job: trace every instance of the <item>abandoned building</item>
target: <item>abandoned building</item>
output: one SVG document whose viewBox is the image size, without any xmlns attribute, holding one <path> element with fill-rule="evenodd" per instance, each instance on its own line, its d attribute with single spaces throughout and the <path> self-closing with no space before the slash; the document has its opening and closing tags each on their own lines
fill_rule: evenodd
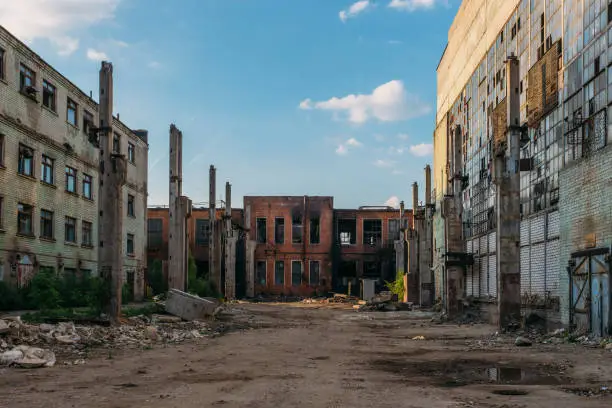
<svg viewBox="0 0 612 408">
<path fill-rule="evenodd" d="M 612 242 L 612 153 L 609 117 L 612 112 L 612 69 L 609 65 L 612 52 L 612 14 L 607 2 L 595 0 L 463 0 L 448 34 L 448 42 L 437 69 L 437 113 L 434 137 L 434 263 L 436 294 L 450 314 L 459 312 L 466 297 L 477 299 L 483 312 L 493 321 L 505 327 L 527 313 L 538 313 L 554 324 L 568 325 L 602 334 L 610 332 L 612 318 L 610 310 L 610 246 Z"/>
<path fill-rule="evenodd" d="M 237 297 L 264 295 L 284 295 L 305 296 L 324 294 L 334 290 L 346 293 L 350 282 L 353 295 L 359 295 L 360 279 L 374 279 L 379 289 L 383 289 L 386 281 L 394 280 L 397 274 L 395 242 L 401 239 L 404 230 L 412 226 L 412 210 L 405 210 L 402 216 L 400 210 L 387 207 L 362 207 L 358 209 L 333 210 L 333 197 L 307 196 L 245 196 L 243 209 L 231 209 L 233 229 L 239 231 L 235 257 L 235 292 Z M 194 258 L 199 275 L 211 279 L 219 289 L 225 288 L 225 261 L 217 248 L 211 271 L 210 250 L 212 236 L 209 208 L 195 206 L 189 219 L 189 249 Z M 148 222 L 148 251 L 149 263 L 156 259 L 168 261 L 169 210 L 166 206 L 149 207 Z M 214 236 L 218 248 L 222 242 L 221 231 L 225 210 L 216 209 L 217 218 Z"/>
<path fill-rule="evenodd" d="M 62 274 L 100 274 L 102 259 L 113 254 L 102 251 L 102 242 L 120 242 L 104 247 L 122 255 L 116 262 L 121 270 L 122 282 L 127 282 L 134 299 L 143 297 L 146 260 L 147 161 L 148 154 L 147 131 L 131 129 L 96 102 L 53 68 L 24 44 L 0 26 L 0 280 L 24 287 L 39 270 L 53 270 Z M 98 139 L 98 132 L 105 133 L 104 140 L 112 148 L 113 164 L 122 158 L 126 168 L 115 196 L 120 198 L 120 205 L 112 204 L 112 209 L 102 205 L 100 165 L 103 138 Z M 112 109 L 112 65 L 103 61 L 100 73 L 101 90 L 106 90 L 104 98 Z M 123 212 L 108 230 L 109 235 L 100 236 L 103 213 L 108 226 L 112 215 L 118 208 Z M 107 112 L 112 121 L 111 127 L 99 126 Z"/>
</svg>

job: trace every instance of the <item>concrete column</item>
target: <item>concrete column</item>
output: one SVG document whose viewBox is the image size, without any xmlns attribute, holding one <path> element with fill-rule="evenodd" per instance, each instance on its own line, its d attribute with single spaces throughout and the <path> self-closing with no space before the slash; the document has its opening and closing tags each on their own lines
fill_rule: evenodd
<svg viewBox="0 0 612 408">
<path fill-rule="evenodd" d="M 416 182 L 414 182 L 412 186 L 413 210 L 413 215 L 415 215 L 417 211 L 418 207 L 419 200 L 418 193 L 418 183 Z"/>
<path fill-rule="evenodd" d="M 244 218 L 245 228 L 247 229 L 246 236 L 246 258 L 245 263 L 246 282 L 247 286 L 246 291 L 246 297 L 255 297 L 255 262 L 254 258 L 256 245 L 255 241 L 251 239 L 251 204 L 245 205 L 244 212 Z"/>
<path fill-rule="evenodd" d="M 121 292 L 123 281 L 124 242 L 123 231 L 124 201 L 122 188 L 126 181 L 127 171 L 126 159 L 123 155 L 113 154 L 112 145 L 113 141 L 112 130 L 113 119 L 112 115 L 113 105 L 113 65 L 108 62 L 102 62 L 99 79 L 99 92 L 100 96 L 99 111 L 99 139 L 100 157 L 99 168 L 100 172 L 99 181 L 99 197 L 98 201 L 99 213 L 98 223 L 99 249 L 99 262 L 100 274 L 110 285 L 110 299 L 108 311 L 112 324 L 119 324 L 119 317 L 121 313 Z"/>
<path fill-rule="evenodd" d="M 231 213 L 231 184 L 227 181 L 226 184 L 225 217 L 224 215 L 225 223 L 225 246 L 224 250 L 225 262 L 225 296 L 227 300 L 235 299 L 235 264 L 236 258 L 235 253 L 237 237 L 234 236 L 233 231 Z"/>
<path fill-rule="evenodd" d="M 497 243 L 498 301 L 499 323 L 500 328 L 505 329 L 520 321 L 521 306 L 520 273 L 520 173 L 519 165 L 520 155 L 520 140 L 519 117 L 520 113 L 519 90 L 519 60 L 513 56 L 506 61 L 507 101 L 507 121 L 508 126 L 505 150 L 502 145 L 496 152 L 494 162 L 494 181 L 496 185 L 496 199 Z"/>
<path fill-rule="evenodd" d="M 427 205 L 431 204 L 431 190 L 432 192 L 431 183 L 431 168 L 429 164 L 427 164 L 425 168 L 425 204 Z"/>
<path fill-rule="evenodd" d="M 419 232 L 420 246 L 419 250 L 420 256 L 421 297 L 421 305 L 425 306 L 429 306 L 433 304 L 434 293 L 433 288 L 433 273 L 431 269 L 433 264 L 433 226 L 431 202 L 431 169 L 428 164 L 425 168 L 425 211 L 421 229 Z"/>
<path fill-rule="evenodd" d="M 182 291 L 186 291 L 186 282 L 188 259 L 187 245 L 186 236 L 187 232 L 186 223 L 186 218 L 189 211 L 189 201 L 186 197 L 182 197 L 182 133 L 173 123 L 170 127 L 170 163 L 169 186 L 169 242 L 168 259 L 169 263 L 168 284 L 169 289 L 177 289 Z"/>
<path fill-rule="evenodd" d="M 221 285 L 221 275 L 216 263 L 216 248 L 217 244 L 216 240 L 217 238 L 216 231 L 216 169 L 212 164 L 209 169 L 209 228 L 210 234 L 208 242 L 209 242 L 209 277 L 214 282 L 221 292 L 222 289 Z"/>
</svg>

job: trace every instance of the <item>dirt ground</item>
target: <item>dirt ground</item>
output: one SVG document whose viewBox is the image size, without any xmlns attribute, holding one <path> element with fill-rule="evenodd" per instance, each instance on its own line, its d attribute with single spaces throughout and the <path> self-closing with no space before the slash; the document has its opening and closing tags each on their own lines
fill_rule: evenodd
<svg viewBox="0 0 612 408">
<path fill-rule="evenodd" d="M 357 312 L 344 305 L 268 304 L 240 304 L 232 307 L 232 315 L 226 318 L 229 331 L 223 335 L 199 340 L 189 344 L 167 346 L 157 345 L 149 350 L 133 351 L 100 351 L 82 366 L 62 366 L 28 371 L 21 369 L 0 369 L 0 406 L 13 408 L 52 407 L 253 407 L 331 407 L 487 407 L 491 408 L 548 407 L 612 407 L 612 395 L 606 387 L 612 388 L 612 352 L 573 344 L 548 345 L 540 344 L 524 348 L 514 346 L 512 337 L 494 337 L 495 328 L 483 325 L 432 324 L 430 314 L 419 312 Z M 426 340 L 411 340 L 420 334 Z"/>
</svg>

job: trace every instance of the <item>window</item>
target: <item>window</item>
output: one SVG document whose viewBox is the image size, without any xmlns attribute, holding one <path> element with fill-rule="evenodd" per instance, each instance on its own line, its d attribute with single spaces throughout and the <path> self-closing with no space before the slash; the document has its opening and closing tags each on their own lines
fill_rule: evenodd
<svg viewBox="0 0 612 408">
<path fill-rule="evenodd" d="M 90 176 L 86 174 L 84 174 L 83 181 L 83 196 L 88 199 L 92 200 L 92 176 Z"/>
<path fill-rule="evenodd" d="M 86 110 L 84 110 L 83 113 L 83 131 L 87 134 L 89 134 L 91 128 L 95 127 L 93 114 Z"/>
<path fill-rule="evenodd" d="M 134 196 L 128 194 L 127 211 L 128 216 L 134 217 L 135 215 L 135 207 L 134 209 L 135 204 L 134 200 Z"/>
<path fill-rule="evenodd" d="M 256 283 L 260 285 L 265 286 L 266 284 L 266 261 L 257 261 L 256 266 Z"/>
<path fill-rule="evenodd" d="M 47 210 L 41 209 L 40 218 L 40 237 L 47 239 L 54 239 L 53 228 L 53 212 Z"/>
<path fill-rule="evenodd" d="M 0 196 L 0 229 L 1 231 L 4 227 L 4 197 Z"/>
<path fill-rule="evenodd" d="M 311 218 L 310 221 L 310 244 L 319 244 L 320 242 L 320 222 L 319 218 Z"/>
<path fill-rule="evenodd" d="M 116 154 L 120 154 L 121 151 L 120 146 L 120 135 L 116 133 L 114 133 L 113 136 L 113 147 L 112 145 L 113 153 Z"/>
<path fill-rule="evenodd" d="M 20 91 L 24 92 L 28 92 L 28 87 L 34 87 L 36 82 L 36 75 L 34 71 L 33 71 L 24 65 L 22 63 L 20 66 Z"/>
<path fill-rule="evenodd" d="M 0 48 L 0 79 L 4 79 L 5 77 L 5 64 L 4 57 L 5 53 L 4 49 Z"/>
<path fill-rule="evenodd" d="M 256 221 L 256 231 L 257 243 L 266 243 L 267 241 L 267 231 L 266 218 L 257 218 Z"/>
<path fill-rule="evenodd" d="M 128 143 L 128 159 L 130 163 L 134 164 L 135 162 L 135 145 L 129 142 Z"/>
<path fill-rule="evenodd" d="M 341 245 L 356 245 L 356 219 L 340 219 L 338 223 L 339 238 Z"/>
<path fill-rule="evenodd" d="M 66 176 L 66 185 L 65 187 L 67 192 L 75 193 L 76 191 L 76 181 L 77 173 L 76 169 L 66 166 L 65 170 Z"/>
<path fill-rule="evenodd" d="M 67 101 L 67 121 L 71 124 L 75 126 L 78 126 L 78 122 L 77 105 L 72 99 L 68 98 Z"/>
<path fill-rule="evenodd" d="M 4 158 L 5 144 L 4 146 L 5 140 L 5 136 L 2 134 L 0 134 L 0 167 L 3 167 L 4 165 Z"/>
<path fill-rule="evenodd" d="M 209 244 L 210 227 L 210 223 L 208 219 L 196 219 L 196 246 L 203 246 Z"/>
<path fill-rule="evenodd" d="M 32 206 L 26 204 L 18 203 L 18 233 L 24 235 L 33 235 L 33 225 L 32 227 L 33 211 Z"/>
<path fill-rule="evenodd" d="M 41 165 L 41 175 L 42 181 L 48 184 L 54 184 L 54 160 L 47 156 L 43 155 Z"/>
<path fill-rule="evenodd" d="M 365 261 L 364 264 L 363 276 L 366 277 L 375 278 L 380 277 L 381 273 L 378 263 L 374 261 Z"/>
<path fill-rule="evenodd" d="M 380 245 L 382 240 L 382 220 L 364 220 L 363 225 L 363 244 L 373 246 Z"/>
<path fill-rule="evenodd" d="M 301 244 L 303 241 L 303 231 L 302 218 L 301 214 L 293 214 L 292 219 L 292 243 L 295 244 Z"/>
<path fill-rule="evenodd" d="M 89 247 L 93 246 L 92 241 L 93 230 L 92 223 L 86 221 L 82 221 L 82 245 L 85 246 Z"/>
<path fill-rule="evenodd" d="M 19 174 L 20 174 L 32 177 L 33 175 L 33 152 L 31 148 L 25 146 L 20 144 L 19 147 L 19 157 L 18 170 Z"/>
<path fill-rule="evenodd" d="M 275 285 L 284 285 L 284 261 L 276 261 L 275 264 Z"/>
<path fill-rule="evenodd" d="M 291 272 L 292 280 L 292 286 L 300 286 L 302 281 L 302 262 L 300 261 L 292 261 L 292 268 Z"/>
<path fill-rule="evenodd" d="M 147 220 L 147 227 L 148 234 L 147 243 L 149 249 L 157 249 L 161 248 L 163 241 L 163 220 L 158 218 L 152 218 Z"/>
<path fill-rule="evenodd" d="M 77 222 L 75 218 L 69 217 L 65 217 L 65 241 L 68 242 L 72 243 L 76 243 L 76 226 Z"/>
<path fill-rule="evenodd" d="M 392 241 L 396 241 L 400 239 L 400 220 L 398 219 L 390 219 L 388 222 L 388 228 L 389 230 L 388 235 L 389 233 L 388 239 Z"/>
<path fill-rule="evenodd" d="M 285 232 L 285 221 L 283 217 L 276 217 L 275 220 L 275 243 L 278 244 L 284 244 L 285 236 L 284 238 Z"/>
<path fill-rule="evenodd" d="M 127 234 L 127 254 L 130 255 L 134 255 L 134 235 L 132 234 Z"/>
<path fill-rule="evenodd" d="M 310 287 L 311 286 L 317 286 L 319 285 L 320 273 L 320 262 L 318 261 L 310 261 L 309 280 Z"/>
<path fill-rule="evenodd" d="M 54 112 L 56 111 L 56 89 L 54 85 L 47 81 L 43 79 L 43 105 Z"/>
</svg>

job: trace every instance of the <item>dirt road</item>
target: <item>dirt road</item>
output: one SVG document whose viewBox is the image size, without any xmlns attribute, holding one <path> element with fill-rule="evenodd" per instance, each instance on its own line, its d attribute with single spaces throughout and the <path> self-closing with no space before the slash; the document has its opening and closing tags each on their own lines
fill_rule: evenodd
<svg viewBox="0 0 612 408">
<path fill-rule="evenodd" d="M 0 406 L 13 408 L 52 407 L 253 407 L 331 407 L 495 407 L 499 408 L 540 407 L 611 407 L 612 399 L 605 387 L 612 387 L 612 353 L 599 349 L 589 349 L 576 345 L 537 345 L 527 348 L 516 348 L 511 338 L 491 337 L 495 329 L 485 325 L 465 326 L 432 324 L 428 316 L 418 312 L 363 313 L 340 307 L 313 305 L 293 305 L 241 304 L 233 308 L 230 326 L 241 328 L 218 337 L 199 340 L 195 343 L 172 346 L 156 346 L 149 350 L 101 352 L 82 366 L 64 366 L 28 371 L 17 369 L 0 369 Z M 411 340 L 421 334 L 426 340 Z"/>
</svg>

